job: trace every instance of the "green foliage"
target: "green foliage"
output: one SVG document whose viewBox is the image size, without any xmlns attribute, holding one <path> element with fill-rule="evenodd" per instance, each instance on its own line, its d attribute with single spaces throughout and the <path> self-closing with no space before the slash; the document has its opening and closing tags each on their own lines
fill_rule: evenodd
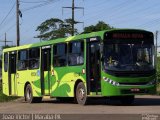
<svg viewBox="0 0 160 120">
<path fill-rule="evenodd" d="M 0 102 L 6 102 L 17 99 L 18 97 L 7 96 L 2 93 L 2 91 L 0 91 Z"/>
<path fill-rule="evenodd" d="M 2 89 L 2 84 L 0 80 L 0 102 L 6 102 L 17 99 L 18 97 L 7 96 L 3 94 Z"/>
<path fill-rule="evenodd" d="M 71 35 L 72 31 L 72 19 L 67 19 L 63 21 L 63 20 L 56 18 L 53 18 L 49 19 L 45 21 L 38 26 L 36 30 L 37 31 L 41 32 L 40 33 L 37 37 L 38 38 L 40 38 L 40 40 L 49 40 L 57 38 L 61 38 L 66 37 L 70 35 Z M 74 30 L 76 34 L 78 33 L 76 28 L 75 30 Z"/>
<path fill-rule="evenodd" d="M 112 27 L 108 24 L 104 23 L 106 22 L 100 21 L 95 25 L 92 25 L 84 28 L 84 32 L 82 33 L 87 33 L 94 32 L 98 31 L 105 30 L 113 29 L 113 27 Z"/>
<path fill-rule="evenodd" d="M 64 21 L 60 19 L 56 18 L 52 18 L 47 20 L 42 23 L 37 27 L 36 31 L 39 31 L 39 35 L 36 36 L 36 38 L 40 38 L 40 40 L 48 40 L 70 36 L 72 35 L 72 23 L 73 23 L 72 19 L 65 19 Z M 87 33 L 99 31 L 104 30 L 108 30 L 114 28 L 102 21 L 99 21 L 96 25 L 92 25 L 84 28 L 84 32 L 82 33 Z M 74 33 L 77 34 L 78 34 L 78 30 L 76 29 L 74 29 Z M 79 22 L 74 21 L 74 24 L 76 24 Z"/>
<path fill-rule="evenodd" d="M 158 81 L 160 84 L 160 57 L 158 57 L 157 60 L 157 75 Z"/>
<path fill-rule="evenodd" d="M 158 81 L 157 88 L 157 93 L 160 94 L 160 57 L 158 57 L 157 60 L 157 77 Z"/>
</svg>

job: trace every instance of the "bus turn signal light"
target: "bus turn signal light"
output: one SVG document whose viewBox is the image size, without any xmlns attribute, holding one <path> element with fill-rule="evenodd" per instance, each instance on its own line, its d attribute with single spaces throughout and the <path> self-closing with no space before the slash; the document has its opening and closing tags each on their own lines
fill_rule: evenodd
<svg viewBox="0 0 160 120">
<path fill-rule="evenodd" d="M 51 73 L 52 76 L 54 76 L 54 70 L 52 70 Z"/>
<path fill-rule="evenodd" d="M 82 69 L 82 74 L 85 74 L 85 69 Z"/>
</svg>

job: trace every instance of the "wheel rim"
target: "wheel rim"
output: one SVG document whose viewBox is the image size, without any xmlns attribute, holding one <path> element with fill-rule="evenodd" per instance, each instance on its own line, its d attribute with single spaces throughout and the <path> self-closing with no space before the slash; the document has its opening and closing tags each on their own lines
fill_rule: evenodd
<svg viewBox="0 0 160 120">
<path fill-rule="evenodd" d="M 85 97 L 85 90 L 82 88 L 81 87 L 78 91 L 78 96 L 79 100 L 83 100 Z"/>
<path fill-rule="evenodd" d="M 31 93 L 30 89 L 27 89 L 27 92 L 26 97 L 28 101 L 31 99 Z"/>
</svg>

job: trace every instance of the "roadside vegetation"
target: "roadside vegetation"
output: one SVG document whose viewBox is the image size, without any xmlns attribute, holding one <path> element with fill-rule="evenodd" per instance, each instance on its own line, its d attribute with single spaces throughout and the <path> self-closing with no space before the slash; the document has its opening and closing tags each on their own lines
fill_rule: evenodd
<svg viewBox="0 0 160 120">
<path fill-rule="evenodd" d="M 160 96 L 160 57 L 158 57 L 157 60 L 157 77 L 158 81 L 157 86 L 157 94 L 159 94 Z"/>
<path fill-rule="evenodd" d="M 0 79 L 0 102 L 6 102 L 17 99 L 19 97 L 13 97 L 4 95 L 2 91 L 2 83 Z"/>
</svg>

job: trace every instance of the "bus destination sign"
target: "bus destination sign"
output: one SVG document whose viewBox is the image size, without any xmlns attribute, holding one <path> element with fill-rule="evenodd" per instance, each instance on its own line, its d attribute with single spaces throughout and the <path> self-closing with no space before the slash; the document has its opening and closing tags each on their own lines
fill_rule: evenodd
<svg viewBox="0 0 160 120">
<path fill-rule="evenodd" d="M 143 39 L 144 37 L 145 36 L 141 33 L 113 33 L 112 36 L 113 39 L 118 39 L 116 38 L 123 39 Z"/>
<path fill-rule="evenodd" d="M 106 32 L 104 35 L 104 40 L 109 43 L 142 43 L 142 42 L 147 44 L 150 43 L 148 44 L 153 44 L 153 34 L 151 32 L 139 31 L 116 31 L 112 32 Z"/>
</svg>

